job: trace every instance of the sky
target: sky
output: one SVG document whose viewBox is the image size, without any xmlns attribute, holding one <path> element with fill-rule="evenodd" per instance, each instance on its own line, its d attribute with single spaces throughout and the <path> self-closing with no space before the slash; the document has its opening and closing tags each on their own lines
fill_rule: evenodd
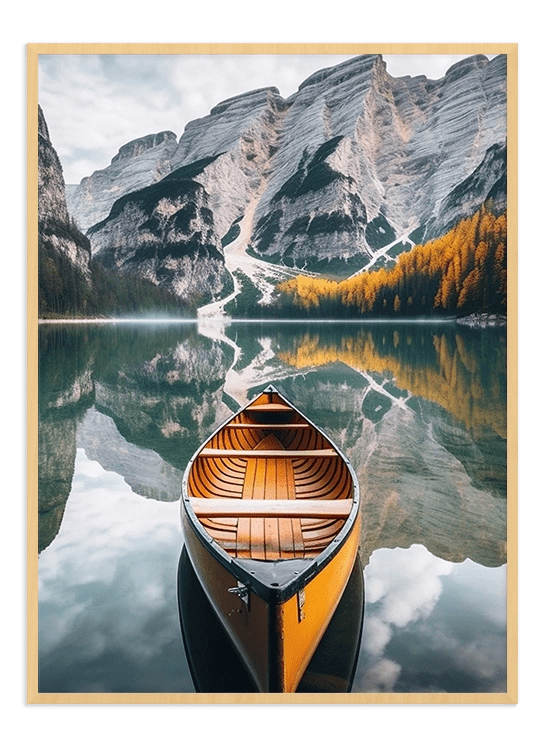
<svg viewBox="0 0 546 748">
<path fill-rule="evenodd" d="M 187 122 L 207 115 L 213 106 L 230 97 L 257 88 L 275 85 L 284 97 L 291 95 L 307 77 L 316 71 L 350 59 L 352 55 L 41 55 L 39 62 L 39 101 L 48 125 L 51 140 L 61 160 L 66 184 L 76 184 L 96 170 L 106 168 L 121 146 L 136 138 L 165 130 L 172 130 L 179 139 Z M 431 79 L 441 78 L 449 67 L 466 55 L 384 55 L 388 72 L 395 77 L 424 74 Z"/>
</svg>

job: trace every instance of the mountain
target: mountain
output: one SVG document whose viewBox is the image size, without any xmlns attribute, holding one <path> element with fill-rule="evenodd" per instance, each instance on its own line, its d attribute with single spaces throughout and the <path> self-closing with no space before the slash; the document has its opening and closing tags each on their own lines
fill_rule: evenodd
<svg viewBox="0 0 546 748">
<path fill-rule="evenodd" d="M 92 227 L 88 234 L 97 253 L 97 259 L 108 269 L 131 275 L 142 277 L 184 299 L 197 303 L 204 303 L 231 291 L 231 278 L 225 266 L 220 239 L 216 229 L 209 196 L 203 186 L 192 177 L 199 173 L 193 164 L 191 170 L 181 168 L 156 184 L 125 196 L 116 201 L 107 219 Z"/>
<path fill-rule="evenodd" d="M 102 220 L 107 216 L 114 201 L 123 195 L 146 186 L 160 179 L 171 171 L 170 159 L 177 146 L 177 136 L 169 130 L 135 139 L 123 146 L 113 158 L 109 167 L 96 171 L 88 177 L 84 178 L 79 185 L 67 185 L 67 201 L 70 214 L 77 217 L 78 224 L 83 231 Z"/>
<path fill-rule="evenodd" d="M 169 288 L 183 298 L 200 298 L 202 303 L 226 296 L 233 288 L 231 277 L 226 269 L 221 241 L 236 220 L 241 218 L 260 191 L 286 106 L 275 88 L 250 92 L 222 103 L 213 109 L 209 116 L 189 123 L 172 158 L 172 172 L 162 180 L 139 191 L 130 193 L 115 202 L 107 218 L 89 229 L 88 235 L 98 260 L 108 267 L 115 267 L 126 272 L 137 273 Z"/>
<path fill-rule="evenodd" d="M 289 100 L 290 108 L 284 122 L 281 146 L 273 161 L 271 179 L 257 209 L 254 242 L 260 253 L 316 268 L 332 264 L 332 246 L 336 257 L 353 267 L 356 260 L 367 264 L 384 247 L 406 239 L 419 229 L 424 239 L 432 239 L 443 200 L 479 167 L 491 146 L 506 144 L 505 57 L 499 56 L 490 62 L 483 56 L 468 58 L 450 68 L 443 79 L 433 82 L 422 76 L 394 78 L 387 73 L 385 63 L 378 54 L 351 60 L 311 76 Z M 480 193 L 483 201 L 492 185 L 485 181 Z"/>
<path fill-rule="evenodd" d="M 146 312 L 183 314 L 194 310 L 181 303 L 178 295 L 144 277 L 140 273 L 129 276 L 119 273 L 112 273 L 102 265 L 93 261 L 89 239 L 82 233 L 69 213 L 67 205 L 66 190 L 61 163 L 51 140 L 43 111 L 39 106 L 38 117 L 38 285 L 39 313 L 41 317 L 114 315 Z M 122 160 L 139 154 L 140 146 L 136 141 L 128 148 L 121 149 L 118 158 Z"/>
<path fill-rule="evenodd" d="M 51 142 L 48 128 L 41 106 L 38 110 L 38 251 L 39 273 L 39 313 L 42 315 L 50 313 L 59 314 L 76 311 L 88 293 L 91 282 L 90 260 L 91 254 L 89 241 L 79 230 L 69 216 L 66 200 L 64 179 L 61 163 Z"/>
<path fill-rule="evenodd" d="M 244 224 L 248 229 L 243 239 L 249 256 L 273 265 L 340 276 L 394 261 L 399 251 L 441 235 L 491 197 L 499 207 L 506 198 L 506 57 L 473 56 L 454 64 L 439 81 L 424 76 L 395 78 L 388 73 L 382 55 L 364 55 L 315 73 L 302 83 L 297 92 L 285 100 L 274 87 L 247 92 L 217 104 L 207 116 L 188 123 L 175 149 L 171 138 L 142 152 L 128 143 L 123 170 L 117 158 L 107 169 L 82 182 L 71 202 L 76 220 L 84 225 L 90 218 L 81 206 L 83 192 L 108 215 L 88 230 L 93 253 L 106 265 L 139 273 L 157 283 L 165 283 L 181 297 L 202 294 L 202 267 L 211 299 L 225 295 L 230 284 L 223 267 L 223 248 Z M 130 177 L 135 171 L 146 185 L 135 192 Z M 144 169 L 145 160 L 162 165 Z M 155 144 L 155 135 L 142 140 Z M 192 267 L 198 277 L 190 278 Z"/>
</svg>

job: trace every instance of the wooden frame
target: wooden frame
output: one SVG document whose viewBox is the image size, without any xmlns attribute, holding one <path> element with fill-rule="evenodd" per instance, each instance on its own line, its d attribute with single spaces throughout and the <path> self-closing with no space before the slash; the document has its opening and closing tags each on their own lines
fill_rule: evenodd
<svg viewBox="0 0 546 748">
<path fill-rule="evenodd" d="M 517 159 L 517 86 L 518 44 L 487 43 L 437 44 L 89 44 L 43 44 L 27 45 L 28 111 L 27 115 L 28 191 L 27 239 L 28 243 L 27 285 L 28 293 L 27 339 L 28 353 L 27 428 L 28 476 L 27 575 L 28 654 L 27 697 L 29 704 L 100 703 L 105 704 L 250 703 L 411 704 L 510 704 L 517 703 L 517 377 L 517 238 L 518 234 Z M 38 55 L 97 54 L 174 54 L 178 55 L 267 54 L 338 54 L 355 55 L 367 53 L 425 55 L 448 54 L 503 54 L 507 56 L 508 86 L 508 243 L 510 248 L 508 259 L 509 318 L 508 323 L 508 533 L 507 600 L 507 693 L 435 694 L 297 694 L 287 695 L 221 694 L 217 695 L 165 693 L 135 694 L 112 693 L 70 694 L 39 693 L 37 673 L 38 651 L 37 638 L 38 616 L 37 573 L 37 499 L 38 477 L 37 358 L 38 322 L 37 299 L 37 203 Z"/>
</svg>

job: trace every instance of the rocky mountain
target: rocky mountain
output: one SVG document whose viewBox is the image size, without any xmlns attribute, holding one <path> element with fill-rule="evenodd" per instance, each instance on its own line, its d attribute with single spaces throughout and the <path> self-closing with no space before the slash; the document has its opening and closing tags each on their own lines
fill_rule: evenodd
<svg viewBox="0 0 546 748">
<path fill-rule="evenodd" d="M 204 303 L 231 291 L 231 278 L 225 266 L 208 194 L 202 185 L 192 177 L 199 173 L 202 165 L 193 164 L 190 169 L 180 168 L 156 184 L 124 196 L 115 203 L 107 219 L 92 227 L 88 232 L 99 260 L 104 266 L 122 273 L 142 277 L 188 301 Z"/>
<path fill-rule="evenodd" d="M 51 281 L 47 286 L 60 285 L 68 274 L 73 286 L 90 284 L 90 247 L 88 239 L 80 232 L 70 219 L 65 196 L 65 185 L 61 163 L 51 142 L 48 128 L 41 106 L 38 110 L 38 215 L 39 259 L 41 275 L 49 277 Z M 40 284 L 40 307 L 52 306 L 52 299 L 48 297 L 45 287 Z"/>
<path fill-rule="evenodd" d="M 70 214 L 67 206 L 66 189 L 61 164 L 50 137 L 43 111 L 39 106 L 38 131 L 38 283 L 39 313 L 41 317 L 122 315 L 128 313 L 167 313 L 179 315 L 195 311 L 181 303 L 178 295 L 170 291 L 165 283 L 159 285 L 154 279 L 148 280 L 141 272 L 131 276 L 111 272 L 93 261 L 89 239 L 83 234 Z M 149 141 L 144 139 L 121 149 L 115 162 L 136 158 Z M 151 143 L 156 142 L 160 136 L 153 136 Z"/>
<path fill-rule="evenodd" d="M 426 234 L 427 238 L 437 237 L 446 233 L 464 216 L 470 216 L 479 209 L 484 200 L 491 203 L 494 211 L 499 214 L 507 209 L 507 181 L 506 168 L 507 158 L 506 145 L 495 144 L 488 149 L 483 160 L 475 170 L 443 199 L 437 211 L 436 217 L 430 220 L 427 226 Z"/>
<path fill-rule="evenodd" d="M 79 185 L 67 185 L 67 201 L 70 214 L 77 217 L 78 224 L 83 231 L 104 219 L 108 214 L 114 201 L 128 193 L 149 185 L 167 175 L 171 170 L 171 158 L 177 146 L 177 137 L 172 131 L 165 131 L 133 140 L 122 147 L 112 159 L 111 163 L 107 168 L 96 171 L 88 177 L 84 178 Z"/>
<path fill-rule="evenodd" d="M 354 59 L 330 69 L 321 71 L 305 81 L 289 102 L 290 108 L 284 122 L 281 145 L 272 163 L 272 176 L 257 209 L 254 242 L 260 253 L 313 267 L 331 264 L 332 254 L 352 265 L 357 261 L 369 262 L 383 247 L 411 237 L 418 229 L 426 240 L 434 236 L 433 226 L 441 224 L 440 209 L 445 198 L 480 166 L 489 148 L 496 145 L 504 146 L 506 137 L 505 58 L 500 56 L 490 61 L 479 55 L 455 64 L 440 81 L 431 81 L 422 76 L 397 78 L 390 76 L 380 55 Z M 497 177 L 482 178 L 478 199 L 484 200 Z"/>
<path fill-rule="evenodd" d="M 242 220 L 249 228 L 245 241 L 251 256 L 279 265 L 344 276 L 361 269 L 388 262 L 413 244 L 438 236 L 489 198 L 501 206 L 506 195 L 506 58 L 502 54 L 490 60 L 481 54 L 455 63 L 440 80 L 429 80 L 425 76 L 393 78 L 380 55 L 365 55 L 313 74 L 286 100 L 272 87 L 245 93 L 217 104 L 206 117 L 189 122 L 176 146 L 170 135 L 156 145 L 157 135 L 141 139 L 149 148 L 127 144 L 108 168 L 83 181 L 71 203 L 76 220 L 84 225 L 92 219 L 83 207 L 94 202 L 107 217 L 88 230 L 93 250 L 105 264 L 141 273 L 156 283 L 165 283 L 182 296 L 202 293 L 202 275 L 213 299 L 223 295 L 229 286 L 223 267 L 222 249 Z M 146 185 L 135 193 L 132 180 L 134 174 Z"/>
</svg>

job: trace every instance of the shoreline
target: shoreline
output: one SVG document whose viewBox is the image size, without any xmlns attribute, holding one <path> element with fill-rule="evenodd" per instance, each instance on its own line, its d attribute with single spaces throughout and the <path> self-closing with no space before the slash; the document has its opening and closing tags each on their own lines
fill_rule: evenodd
<svg viewBox="0 0 546 748">
<path fill-rule="evenodd" d="M 232 318 L 224 316 L 206 318 L 207 322 L 226 325 L 237 323 L 277 323 L 284 324 L 289 323 L 322 324 L 326 323 L 341 324 L 456 324 L 474 328 L 507 327 L 507 316 L 482 313 L 460 318 L 451 317 L 439 318 L 363 318 L 359 319 L 317 318 L 255 318 Z M 38 324 L 157 324 L 190 324 L 203 322 L 203 318 L 195 317 L 190 318 L 174 317 L 141 318 L 137 317 L 129 318 L 38 318 Z"/>
</svg>

